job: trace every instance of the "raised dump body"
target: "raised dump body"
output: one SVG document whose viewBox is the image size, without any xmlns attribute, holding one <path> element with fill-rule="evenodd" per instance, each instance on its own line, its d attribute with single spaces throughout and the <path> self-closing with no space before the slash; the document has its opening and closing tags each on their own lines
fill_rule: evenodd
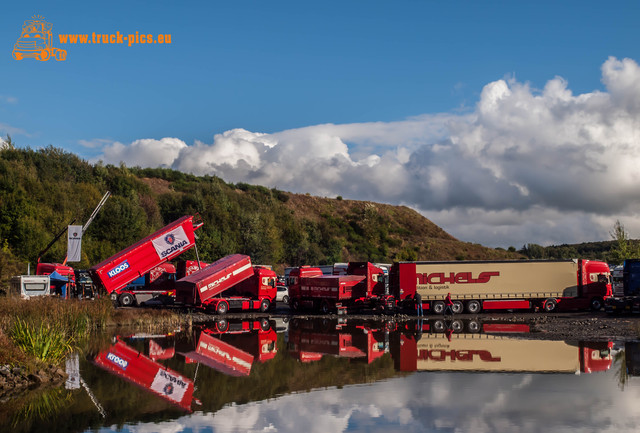
<svg viewBox="0 0 640 433">
<path fill-rule="evenodd" d="M 542 308 L 546 311 L 552 311 L 557 307 L 564 309 L 576 309 L 591 308 L 597 310 L 603 306 L 604 300 L 611 296 L 611 288 L 608 264 L 599 261 L 581 260 L 541 261 L 470 261 L 448 262 L 402 262 L 394 264 L 390 274 L 391 284 L 391 292 L 403 306 L 408 307 L 421 300 L 424 309 L 430 309 L 436 313 L 442 313 L 445 307 L 445 298 L 449 293 L 454 304 L 453 309 L 455 313 L 462 312 L 465 308 L 468 313 L 477 313 L 482 310 Z"/>
<path fill-rule="evenodd" d="M 91 268 L 89 272 L 94 283 L 103 287 L 109 293 L 118 292 L 137 278 L 144 275 L 164 262 L 171 260 L 193 247 L 195 243 L 194 231 L 203 224 L 194 221 L 194 216 L 185 216 L 177 220 Z"/>
<path fill-rule="evenodd" d="M 175 285 L 176 295 L 176 302 L 189 305 L 206 307 L 213 303 L 217 304 L 217 300 L 213 298 L 237 284 L 253 276 L 254 272 L 249 255 L 234 254 L 225 257 L 196 272 L 177 281 Z"/>
<path fill-rule="evenodd" d="M 266 318 L 260 320 L 250 320 L 234 321 L 230 323 L 225 320 L 220 320 L 214 325 L 199 331 L 199 335 L 195 349 L 181 354 L 185 357 L 186 363 L 198 362 L 229 376 L 249 376 L 254 362 L 266 362 L 274 358 L 277 353 L 277 335 Z"/>
<path fill-rule="evenodd" d="M 98 353 L 93 362 L 100 367 L 140 387 L 185 410 L 190 412 L 194 388 L 194 382 L 190 379 L 145 356 L 141 353 L 119 340 L 108 349 Z"/>
</svg>

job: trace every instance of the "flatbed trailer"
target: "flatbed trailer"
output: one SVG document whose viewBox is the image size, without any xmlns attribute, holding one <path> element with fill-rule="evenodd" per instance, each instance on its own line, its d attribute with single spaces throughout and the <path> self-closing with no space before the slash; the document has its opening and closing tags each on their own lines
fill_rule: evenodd
<svg viewBox="0 0 640 433">
<path fill-rule="evenodd" d="M 146 274 L 163 263 L 173 259 L 195 246 L 195 231 L 203 224 L 193 216 L 184 216 L 91 268 L 88 272 L 95 284 L 102 287 L 110 294 L 114 292 L 119 293 L 123 288 L 136 279 Z"/>
<path fill-rule="evenodd" d="M 424 309 L 439 314 L 444 312 L 446 295 L 450 294 L 454 313 L 466 312 L 474 314 L 484 310 L 539 309 L 549 312 L 559 309 L 588 309 L 599 310 L 611 293 L 610 271 L 606 263 L 583 259 L 578 260 L 488 261 L 424 262 L 402 262 L 394 264 L 390 272 L 391 293 L 395 296 L 400 306 L 414 309 L 419 301 Z"/>
</svg>

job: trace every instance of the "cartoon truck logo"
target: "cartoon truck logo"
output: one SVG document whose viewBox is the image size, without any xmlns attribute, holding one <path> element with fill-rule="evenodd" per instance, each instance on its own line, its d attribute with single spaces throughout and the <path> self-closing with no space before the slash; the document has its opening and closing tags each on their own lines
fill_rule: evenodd
<svg viewBox="0 0 640 433">
<path fill-rule="evenodd" d="M 45 21 L 43 17 L 37 16 L 30 20 L 26 20 L 22 27 L 22 33 L 15 44 L 12 53 L 13 58 L 20 61 L 24 58 L 35 58 L 41 61 L 46 61 L 53 56 L 57 61 L 62 61 L 66 59 L 67 54 L 66 50 L 55 48 L 52 46 L 53 38 L 51 30 L 53 25 Z"/>
</svg>

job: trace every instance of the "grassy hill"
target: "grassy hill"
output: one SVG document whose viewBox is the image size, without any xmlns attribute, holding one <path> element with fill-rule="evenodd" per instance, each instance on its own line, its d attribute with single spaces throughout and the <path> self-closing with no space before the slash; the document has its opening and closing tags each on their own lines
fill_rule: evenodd
<svg viewBox="0 0 640 433">
<path fill-rule="evenodd" d="M 521 258 L 520 254 L 459 241 L 416 212 L 406 207 L 368 202 L 314 197 L 245 184 L 230 184 L 215 176 L 195 176 L 168 169 L 146 169 L 89 163 L 74 155 L 53 147 L 37 150 L 6 147 L 0 151 L 0 280 L 5 282 L 8 276 L 26 272 L 26 262 L 34 264 L 40 251 L 63 229 L 74 220 L 79 224 L 85 222 L 105 191 L 111 191 L 112 195 L 83 238 L 82 261 L 73 265 L 78 268 L 90 267 L 183 215 L 199 213 L 205 224 L 198 232 L 198 246 L 201 259 L 211 261 L 232 253 L 249 254 L 255 263 L 270 264 L 278 267 L 306 264 L 326 264 L 356 260 L 387 262 L 402 260 L 419 260 Z M 66 243 L 63 237 L 42 257 L 43 261 L 63 261 L 66 251 Z M 189 251 L 184 258 L 195 258 L 194 251 Z"/>
</svg>

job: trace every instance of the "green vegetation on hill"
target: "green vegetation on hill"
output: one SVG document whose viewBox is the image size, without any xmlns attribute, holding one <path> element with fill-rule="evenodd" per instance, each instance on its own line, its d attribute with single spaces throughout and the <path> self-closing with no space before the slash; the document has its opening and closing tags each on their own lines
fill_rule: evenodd
<svg viewBox="0 0 640 433">
<path fill-rule="evenodd" d="M 198 249 L 202 260 L 212 261 L 228 254 L 241 253 L 250 255 L 255 263 L 277 265 L 325 264 L 353 260 L 384 262 L 401 260 L 519 258 L 519 254 L 458 241 L 410 208 L 367 202 L 313 197 L 245 184 L 229 184 L 214 176 L 195 176 L 165 168 L 147 169 L 89 163 L 72 154 L 50 146 L 39 150 L 17 148 L 6 144 L 0 151 L 0 282 L 5 282 L 9 276 L 26 272 L 26 262 L 34 265 L 38 255 L 55 236 L 75 219 L 76 224 L 84 223 L 105 192 L 111 190 L 111 196 L 83 238 L 82 262 L 73 265 L 78 268 L 87 268 L 101 261 L 183 215 L 199 213 L 205 224 L 198 232 Z M 63 237 L 41 259 L 45 262 L 62 262 L 66 253 L 66 243 Z M 195 258 L 195 253 L 189 250 L 184 258 Z"/>
</svg>

